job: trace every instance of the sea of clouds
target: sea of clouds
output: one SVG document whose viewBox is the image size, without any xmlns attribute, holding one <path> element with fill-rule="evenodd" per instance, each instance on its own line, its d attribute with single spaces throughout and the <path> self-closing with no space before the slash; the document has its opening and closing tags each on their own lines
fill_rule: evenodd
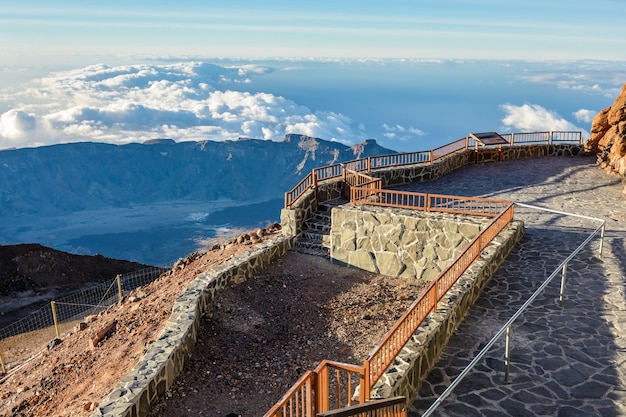
<svg viewBox="0 0 626 417">
<path fill-rule="evenodd" d="M 55 72 L 19 87 L 0 90 L 0 149 L 30 147 L 61 143 L 90 141 L 120 144 L 169 137 L 177 141 L 232 140 L 242 137 L 280 141 L 287 133 L 297 133 L 350 144 L 377 136 L 366 130 L 363 123 L 337 111 L 311 108 L 271 92 L 247 92 L 245 86 L 252 84 L 252 77 L 268 74 L 275 70 L 272 66 L 258 64 L 236 65 L 218 65 L 200 61 L 110 66 L 100 64 L 67 71 Z M 556 111 L 534 103 L 502 103 L 499 109 L 502 113 L 500 129 L 506 131 L 582 130 L 586 136 L 588 125 L 599 109 L 580 109 L 564 117 Z M 377 135 L 390 143 L 426 135 L 420 126 L 391 123 L 381 123 Z M 559 88 L 575 89 L 582 83 L 572 84 L 544 76 L 522 80 L 528 83 L 567 83 Z M 587 79 L 587 88 L 593 88 Z"/>
<path fill-rule="evenodd" d="M 328 111 L 312 111 L 307 107 L 273 94 L 235 91 L 232 87 L 236 84 L 250 83 L 249 74 L 271 71 L 268 67 L 249 65 L 237 67 L 226 67 L 200 62 L 182 62 L 162 65 L 138 65 L 118 66 L 96 65 L 74 70 L 56 73 L 34 81 L 26 89 L 1 95 L 0 101 L 12 102 L 14 107 L 0 115 L 0 148 L 40 146 L 63 142 L 95 141 L 120 144 L 160 138 L 172 138 L 178 141 L 236 139 L 240 137 L 274 140 L 283 138 L 286 133 L 298 133 L 346 143 L 365 136 L 347 116 Z"/>
</svg>

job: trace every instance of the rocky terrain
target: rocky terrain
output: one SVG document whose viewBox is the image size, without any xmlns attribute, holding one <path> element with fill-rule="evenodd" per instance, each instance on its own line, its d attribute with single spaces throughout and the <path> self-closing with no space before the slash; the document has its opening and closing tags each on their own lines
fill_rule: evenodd
<svg viewBox="0 0 626 417">
<path fill-rule="evenodd" d="M 600 167 L 621 177 L 623 186 L 623 190 L 622 194 L 626 199 L 626 83 L 625 83 L 620 94 L 613 103 L 613 105 L 602 110 L 597 114 L 593 121 L 591 129 L 591 135 L 588 139 L 585 145 L 585 152 L 597 154 Z"/>
<path fill-rule="evenodd" d="M 123 274 L 140 270 L 149 267 L 139 263 L 107 258 L 102 256 L 88 256 L 71 254 L 36 244 L 21 244 L 0 246 L 0 327 L 6 325 L 39 306 L 39 302 L 51 298 L 57 298 L 69 293 L 75 292 L 88 285 L 112 280 L 118 274 Z"/>
<path fill-rule="evenodd" d="M 359 364 L 422 289 L 420 284 L 404 279 L 387 277 L 335 265 L 320 257 L 289 252 L 261 274 L 222 293 L 210 313 L 205 316 L 200 330 L 198 347 L 188 368 L 153 411 L 152 416 L 223 415 L 230 413 L 248 416 L 263 415 L 306 370 L 313 369 L 323 358 Z M 48 345 L 48 349 L 32 352 L 32 358 L 0 378 L 0 417 L 87 416 L 97 407 L 98 403 L 131 368 L 167 321 L 175 298 L 195 276 L 228 260 L 262 240 L 280 232 L 274 228 L 238 236 L 229 244 L 216 245 L 204 254 L 194 253 L 177 263 L 173 269 L 153 283 L 135 291 L 125 298 L 123 303 L 76 324 L 73 330 Z M 29 348 L 28 336 L 0 342 L 2 349 Z"/>
</svg>

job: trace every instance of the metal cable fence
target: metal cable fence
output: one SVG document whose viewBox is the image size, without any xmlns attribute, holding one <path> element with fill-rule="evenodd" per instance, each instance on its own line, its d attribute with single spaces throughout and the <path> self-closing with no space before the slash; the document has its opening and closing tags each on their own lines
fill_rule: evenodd
<svg viewBox="0 0 626 417">
<path fill-rule="evenodd" d="M 97 314 L 120 301 L 122 297 L 139 287 L 149 284 L 169 269 L 168 268 L 154 267 L 116 276 L 113 280 L 89 288 L 77 293 L 60 298 L 20 319 L 0 329 L 0 357 L 3 363 L 3 368 L 8 367 L 36 353 L 56 335 L 57 337 L 80 320 L 88 316 Z M 23 340 L 30 334 L 28 346 Z"/>
</svg>

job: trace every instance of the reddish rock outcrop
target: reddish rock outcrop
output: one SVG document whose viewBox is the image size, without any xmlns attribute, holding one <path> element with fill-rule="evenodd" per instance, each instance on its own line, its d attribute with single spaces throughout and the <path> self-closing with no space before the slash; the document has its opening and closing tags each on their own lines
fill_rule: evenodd
<svg viewBox="0 0 626 417">
<path fill-rule="evenodd" d="M 602 110 L 597 114 L 592 123 L 591 131 L 592 133 L 585 144 L 585 151 L 588 153 L 594 153 L 598 155 L 598 163 L 601 168 L 621 176 L 623 187 L 622 195 L 626 198 L 626 84 L 623 85 L 621 93 L 616 99 L 612 106 Z"/>
</svg>

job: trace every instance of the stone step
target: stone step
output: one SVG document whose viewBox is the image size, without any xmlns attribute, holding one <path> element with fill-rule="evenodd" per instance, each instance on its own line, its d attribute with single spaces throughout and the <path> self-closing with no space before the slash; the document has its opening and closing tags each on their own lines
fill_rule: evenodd
<svg viewBox="0 0 626 417">
<path fill-rule="evenodd" d="M 341 197 L 335 199 L 323 202 L 318 204 L 318 211 L 321 212 L 326 212 L 330 213 L 330 210 L 334 207 L 345 204 L 346 204 L 350 201 L 348 199 Z"/>
<path fill-rule="evenodd" d="M 313 221 L 317 222 L 330 224 L 331 222 L 331 217 L 330 212 L 313 212 L 310 218 L 306 220 L 309 221 Z"/>
<path fill-rule="evenodd" d="M 330 245 L 330 235 L 328 234 L 313 230 L 306 230 L 302 232 L 301 239 L 298 239 L 298 241 L 310 241 L 322 245 L 329 247 Z"/>
<path fill-rule="evenodd" d="M 298 246 L 297 243 L 294 249 L 295 251 L 309 255 L 318 256 L 323 257 L 329 259 L 330 257 L 328 248 L 313 246 Z"/>
<path fill-rule="evenodd" d="M 313 231 L 317 231 L 325 233 L 330 233 L 331 227 L 330 222 L 326 223 L 324 223 L 316 221 L 310 219 L 305 221 L 303 225 L 303 229 L 306 231 L 310 230 Z"/>
</svg>

